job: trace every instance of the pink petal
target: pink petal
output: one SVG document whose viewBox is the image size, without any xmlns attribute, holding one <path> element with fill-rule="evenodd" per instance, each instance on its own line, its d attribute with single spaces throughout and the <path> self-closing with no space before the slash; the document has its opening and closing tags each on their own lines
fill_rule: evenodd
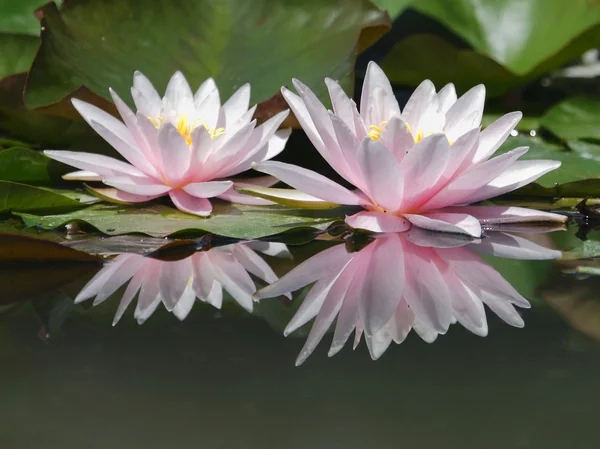
<svg viewBox="0 0 600 449">
<path fill-rule="evenodd" d="M 193 94 L 188 82 L 180 71 L 177 71 L 169 80 L 163 100 L 162 99 L 164 113 L 168 117 L 190 115 L 194 113 Z"/>
<path fill-rule="evenodd" d="M 310 289 L 294 315 L 290 321 L 286 326 L 284 330 L 284 336 L 288 336 L 299 328 L 303 326 L 317 316 L 322 306 L 327 295 L 335 282 L 340 276 L 342 271 L 330 277 L 319 279 Z"/>
<path fill-rule="evenodd" d="M 481 299 L 491 310 L 508 324 L 515 327 L 522 328 L 525 324 L 522 318 L 511 303 L 502 297 L 491 292 L 483 291 L 481 294 Z"/>
<path fill-rule="evenodd" d="M 141 72 L 135 71 L 133 81 L 132 96 L 136 105 L 137 110 L 147 117 L 154 117 L 161 114 L 162 101 L 160 96 L 150 81 Z"/>
<path fill-rule="evenodd" d="M 367 137 L 360 143 L 357 153 L 357 160 L 362 169 L 366 192 L 374 203 L 391 212 L 396 212 L 402 203 L 403 191 L 402 169 L 400 165 L 391 153 L 382 145 L 379 142 Z"/>
<path fill-rule="evenodd" d="M 196 295 L 192 287 L 188 285 L 185 290 L 181 298 L 175 307 L 172 311 L 175 316 L 182 322 L 189 314 L 196 300 Z"/>
<path fill-rule="evenodd" d="M 480 223 L 476 218 L 466 214 L 438 212 L 418 214 L 404 214 L 405 218 L 409 220 L 414 225 L 426 229 L 439 232 L 458 233 L 468 234 L 474 237 L 480 237 L 482 232 Z"/>
<path fill-rule="evenodd" d="M 180 210 L 187 213 L 200 216 L 209 216 L 212 211 L 212 205 L 208 199 L 195 197 L 182 190 L 174 189 L 169 192 L 170 197 L 176 207 Z"/>
<path fill-rule="evenodd" d="M 442 88 L 438 93 L 437 96 L 439 104 L 439 111 L 445 114 L 450 108 L 457 100 L 457 96 L 454 84 L 450 83 Z"/>
<path fill-rule="evenodd" d="M 480 254 L 492 255 L 498 257 L 509 258 L 523 260 L 546 260 L 558 258 L 562 256 L 562 252 L 557 250 L 550 249 L 537 244 L 528 239 L 515 235 L 507 234 L 499 232 L 493 232 L 478 243 L 469 245 L 469 248 Z"/>
<path fill-rule="evenodd" d="M 279 279 L 276 275 L 264 259 L 257 254 L 245 244 L 234 245 L 232 254 L 242 265 L 246 271 L 270 284 L 275 282 Z"/>
<path fill-rule="evenodd" d="M 462 234 L 439 232 L 426 229 L 414 226 L 402 236 L 416 246 L 438 248 L 452 248 L 464 246 L 479 240 L 471 236 L 461 233 Z"/>
<path fill-rule="evenodd" d="M 398 117 L 392 117 L 385 126 L 380 136 L 379 142 L 390 152 L 392 153 L 398 162 L 402 162 L 406 155 L 415 145 L 414 139 L 410 131 L 404 122 Z"/>
<path fill-rule="evenodd" d="M 354 229 L 361 229 L 377 233 L 398 232 L 403 232 L 411 228 L 411 223 L 401 216 L 398 216 L 379 212 L 363 211 L 351 216 L 347 216 L 345 220 L 348 225 Z"/>
<path fill-rule="evenodd" d="M 400 116 L 400 109 L 387 76 L 375 62 L 371 61 L 368 65 L 361 93 L 360 112 L 364 122 L 371 124 L 378 125 L 383 121 L 387 120 L 393 116 Z M 378 89 L 381 93 L 378 99 L 375 93 Z M 370 117 L 368 113 L 371 110 L 376 113 Z"/>
<path fill-rule="evenodd" d="M 87 181 L 102 181 L 103 177 L 95 172 L 87 171 L 75 171 L 62 176 L 62 179 L 66 180 Z"/>
<path fill-rule="evenodd" d="M 142 267 L 132 278 L 129 283 L 119 303 L 117 310 L 113 319 L 112 325 L 115 326 L 119 322 L 123 315 L 125 311 L 136 295 L 141 287 L 141 286 L 146 278 L 145 267 Z"/>
<path fill-rule="evenodd" d="M 355 262 L 358 266 L 357 274 L 352 281 L 347 291 L 338 315 L 336 321 L 336 325 L 334 334 L 328 355 L 330 357 L 338 353 L 343 347 L 356 327 L 359 320 L 359 302 L 361 294 L 363 280 L 363 276 L 361 272 L 361 266 L 366 269 L 371 256 L 371 250 L 359 252 L 354 258 Z"/>
<path fill-rule="evenodd" d="M 139 195 L 133 194 L 119 190 L 115 188 L 93 188 L 88 186 L 88 189 L 92 190 L 97 195 L 104 200 L 108 201 L 112 201 L 118 203 L 140 203 L 149 201 L 163 195 L 153 195 L 149 196 L 145 195 Z"/>
<path fill-rule="evenodd" d="M 138 321 L 147 319 L 156 308 L 162 301 L 162 297 L 160 293 L 159 280 L 160 269 L 162 264 L 160 261 L 152 261 L 152 263 L 145 266 L 145 278 L 141 286 L 134 316 Z"/>
<path fill-rule="evenodd" d="M 226 125 L 232 124 L 238 120 L 244 113 L 248 111 L 250 99 L 250 90 L 251 92 L 250 84 L 246 83 L 235 92 L 223 105 L 223 109 L 225 113 L 226 121 Z"/>
<path fill-rule="evenodd" d="M 193 183 L 185 185 L 183 188 L 184 191 L 191 195 L 195 197 L 202 198 L 211 198 L 222 194 L 228 190 L 233 186 L 233 182 L 229 181 L 209 181 L 207 182 Z"/>
<path fill-rule="evenodd" d="M 121 255 L 109 262 L 84 286 L 76 297 L 73 303 L 77 304 L 100 294 L 104 289 L 107 282 L 124 266 L 135 256 L 131 255 Z M 123 284 L 127 280 L 123 280 L 117 287 Z"/>
<path fill-rule="evenodd" d="M 392 317 L 401 299 L 405 281 L 404 254 L 402 241 L 397 234 L 391 234 L 377 239 L 366 248 L 371 251 L 371 259 L 362 263 L 364 276 L 362 286 L 360 305 L 360 314 L 364 324 L 366 333 L 371 335 L 379 331 Z"/>
<path fill-rule="evenodd" d="M 407 210 L 422 202 L 435 187 L 444 174 L 450 159 L 451 152 L 449 143 L 445 136 L 440 134 L 427 137 L 422 140 L 413 147 L 405 157 L 402 162 L 402 166 L 404 174 L 404 195 L 405 199 L 402 207 Z"/>
<path fill-rule="evenodd" d="M 479 140 L 479 145 L 477 151 L 474 156 L 472 162 L 475 163 L 486 160 L 493 155 L 496 150 L 503 144 L 521 119 L 523 114 L 520 112 L 512 112 L 503 116 L 488 126 L 480 133 Z"/>
<path fill-rule="evenodd" d="M 339 83 L 329 78 L 325 78 L 325 83 L 328 89 L 335 116 L 342 121 L 354 136 L 356 136 L 354 117 L 354 111 L 356 110 L 356 106 L 352 100 L 348 97 L 339 84 Z M 342 149 L 345 147 L 340 143 Z"/>
<path fill-rule="evenodd" d="M 463 199 L 462 203 L 472 203 L 504 194 L 510 192 L 526 185 L 534 181 L 545 174 L 560 167 L 562 162 L 547 160 L 517 161 L 482 188 L 475 190 L 469 195 Z M 486 163 L 493 161 L 503 156 L 499 156 Z"/>
<path fill-rule="evenodd" d="M 281 112 L 257 127 L 246 143 L 241 149 L 236 157 L 232 160 L 230 168 L 219 172 L 219 177 L 229 177 L 250 169 L 253 162 L 257 162 L 267 160 L 282 151 L 291 132 L 289 129 L 281 130 L 277 130 L 289 113 L 289 109 Z"/>
<path fill-rule="evenodd" d="M 419 125 L 423 116 L 434 102 L 436 98 L 435 87 L 430 80 L 424 80 L 415 90 L 407 102 L 401 115 L 401 119 L 412 127 L 412 131 L 416 134 Z"/>
<path fill-rule="evenodd" d="M 409 307 L 405 299 L 402 298 L 396 310 L 393 318 L 395 322 L 395 334 L 393 337 L 394 342 L 398 344 L 402 343 L 405 339 L 412 328 L 414 321 L 414 315 L 412 311 Z"/>
<path fill-rule="evenodd" d="M 436 254 L 433 250 L 424 248 L 416 248 L 405 244 L 406 274 L 406 282 L 404 290 L 404 297 L 416 317 L 415 330 L 419 321 L 425 329 L 430 329 L 442 334 L 446 332 L 452 320 L 452 311 L 449 297 L 448 288 L 435 261 Z"/>
<path fill-rule="evenodd" d="M 200 102 L 194 101 L 197 117 L 201 118 L 203 124 L 210 129 L 217 128 L 217 123 L 219 118 L 221 107 L 220 98 L 218 89 L 213 89 Z"/>
<path fill-rule="evenodd" d="M 171 183 L 178 183 L 185 174 L 190 166 L 191 156 L 190 148 L 183 137 L 172 123 L 166 123 L 160 127 L 158 134 L 158 143 L 161 153 L 162 164 L 161 168 L 164 175 Z"/>
<path fill-rule="evenodd" d="M 318 314 L 306 342 L 299 355 L 296 361 L 296 366 L 302 364 L 312 353 L 331 325 L 340 309 L 349 287 L 356 273 L 358 267 L 354 265 L 351 261 L 337 278 L 328 290 Z"/>
<path fill-rule="evenodd" d="M 305 132 L 317 150 L 326 161 L 333 168 L 348 181 L 352 182 L 352 174 L 334 136 L 335 133 L 327 112 L 325 108 L 307 87 L 296 81 L 295 84 L 297 91 L 300 87 L 299 93 L 303 94 L 302 98 L 283 87 L 281 92 Z M 329 126 L 325 127 L 327 123 Z"/>
<path fill-rule="evenodd" d="M 270 205 L 276 204 L 274 202 L 264 199 L 240 193 L 235 190 L 235 187 L 233 187 L 216 197 L 220 199 L 229 202 L 240 204 L 253 205 L 261 206 Z M 235 184 L 233 185 L 237 186 L 240 184 Z"/>
<path fill-rule="evenodd" d="M 272 161 L 266 161 L 252 165 L 255 170 L 272 175 L 289 185 L 303 192 L 323 200 L 333 202 L 338 204 L 355 205 L 359 205 L 362 203 L 361 199 L 349 190 L 321 175 L 310 170 L 295 165 Z"/>
<path fill-rule="evenodd" d="M 156 180 L 149 178 L 119 176 L 114 177 L 108 177 L 104 179 L 104 183 L 128 193 L 146 196 L 159 196 L 169 192 L 172 188 L 169 186 L 163 184 L 159 184 Z"/>
<path fill-rule="evenodd" d="M 197 109 L 208 96 L 211 92 L 217 89 L 216 83 L 213 78 L 209 78 L 201 84 L 197 90 L 194 95 L 194 104 Z"/>
<path fill-rule="evenodd" d="M 475 201 L 471 198 L 485 196 L 479 199 L 489 198 L 482 193 L 487 191 L 485 186 L 515 163 L 518 158 L 527 152 L 528 147 L 520 147 L 480 164 L 466 171 L 448 184 L 437 194 L 421 207 L 421 210 L 438 209 L 443 207 L 468 203 Z"/>
<path fill-rule="evenodd" d="M 473 216 L 479 220 L 482 225 L 512 224 L 515 223 L 531 223 L 554 222 L 565 223 L 569 218 L 565 215 L 551 213 L 525 208 L 509 206 L 460 206 L 458 207 L 450 207 L 442 209 L 440 211 L 452 213 L 461 213 Z"/>
<path fill-rule="evenodd" d="M 214 276 L 222 285 L 225 290 L 246 310 L 251 312 L 253 308 L 252 296 L 256 290 L 254 283 L 242 265 L 231 255 L 216 251 L 211 251 L 210 255 Z"/>
<path fill-rule="evenodd" d="M 342 268 L 354 257 L 346 251 L 345 245 L 339 244 L 318 253 L 297 266 L 282 277 L 276 282 L 262 289 L 255 293 L 254 298 L 258 299 L 271 298 L 295 291 L 307 285 L 320 279 L 328 277 L 340 272 Z"/>
<path fill-rule="evenodd" d="M 165 305 L 168 311 L 172 311 L 176 306 L 182 297 L 192 275 L 192 263 L 190 257 L 176 262 L 162 262 L 159 275 L 159 288 Z"/>
<path fill-rule="evenodd" d="M 449 248 L 439 252 L 440 257 L 444 259 L 461 279 L 465 282 L 468 282 L 470 286 L 483 290 L 508 298 L 511 302 L 525 308 L 531 307 L 529 302 L 518 293 L 496 270 L 485 262 L 478 255 L 460 248 Z"/>
<path fill-rule="evenodd" d="M 479 85 L 472 88 L 455 102 L 446 114 L 446 124 L 444 130 L 450 141 L 456 141 L 459 137 L 472 129 L 480 127 L 485 101 L 485 86 Z"/>
<path fill-rule="evenodd" d="M 109 176 L 119 176 L 124 175 L 144 177 L 144 173 L 131 165 L 113 158 L 106 156 L 92 153 L 65 151 L 45 150 L 44 154 L 52 159 L 62 162 L 80 169 L 96 173 L 104 177 Z"/>
<path fill-rule="evenodd" d="M 193 275 L 193 287 L 196 294 L 201 300 L 209 302 L 206 299 L 211 295 L 211 291 L 215 282 L 213 271 L 212 264 L 208 256 L 208 252 L 200 252 L 192 255 Z"/>
<path fill-rule="evenodd" d="M 365 336 L 365 340 L 372 360 L 378 360 L 389 347 L 393 339 L 395 331 L 394 327 L 395 323 L 393 316 L 388 323 L 377 332 L 371 335 L 367 334 Z"/>
</svg>

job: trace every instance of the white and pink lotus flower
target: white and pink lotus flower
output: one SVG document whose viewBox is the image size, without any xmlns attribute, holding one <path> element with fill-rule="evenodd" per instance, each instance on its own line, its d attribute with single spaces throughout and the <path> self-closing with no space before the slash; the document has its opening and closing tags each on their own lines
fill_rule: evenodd
<svg viewBox="0 0 600 449">
<path fill-rule="evenodd" d="M 244 309 L 251 312 L 253 308 L 252 296 L 256 291 L 256 285 L 250 274 L 268 283 L 272 283 L 279 279 L 264 259 L 257 252 L 276 257 L 290 257 L 287 247 L 284 243 L 255 241 L 227 245 L 196 253 L 189 257 L 178 261 L 163 261 L 136 254 L 121 254 L 111 261 L 90 280 L 74 300 L 76 304 L 95 297 L 94 305 L 102 303 L 124 285 L 129 283 L 123 294 L 114 319 L 113 326 L 119 321 L 137 294 L 138 299 L 134 314 L 135 319 L 141 324 L 151 316 L 160 304 L 182 321 L 187 317 L 197 299 L 220 309 L 223 301 L 223 289 Z"/>
<path fill-rule="evenodd" d="M 286 295 L 314 283 L 298 310 L 285 329 L 286 336 L 316 317 L 305 345 L 297 359 L 296 364 L 304 363 L 337 318 L 329 357 L 341 350 L 354 331 L 354 348 L 364 334 L 372 359 L 378 359 L 393 341 L 400 344 L 413 329 L 425 342 L 432 342 L 441 334 L 445 334 L 451 325 L 457 322 L 476 335 L 487 336 L 488 329 L 484 304 L 509 325 L 521 327 L 525 324 L 514 306 L 529 308 L 530 304 L 491 266 L 484 261 L 477 253 L 517 259 L 545 260 L 560 257 L 561 252 L 541 246 L 523 237 L 495 231 L 480 239 L 471 239 L 465 235 L 433 232 L 414 227 L 404 233 L 373 233 L 372 241 L 358 251 L 352 252 L 342 243 L 326 249 L 297 266 L 277 281 L 254 294 L 256 300 Z"/>
<path fill-rule="evenodd" d="M 252 118 L 256 107 L 249 108 L 250 84 L 244 85 L 222 105 L 217 87 L 213 79 L 206 80 L 194 94 L 184 76 L 179 72 L 175 73 L 168 84 L 164 98 L 161 98 L 151 83 L 143 74 L 135 72 L 131 93 L 138 111 L 134 114 L 114 91 L 110 92 L 124 123 L 95 106 L 76 99 L 71 100 L 74 106 L 93 129 L 118 151 L 127 162 L 96 154 L 66 151 L 44 151 L 48 157 L 83 170 L 66 175 L 64 179 L 100 181 L 113 188 L 101 190 L 101 195 L 122 202 L 144 202 L 168 194 L 178 209 L 191 214 L 208 217 L 213 209 L 209 198 L 215 197 L 228 201 L 247 204 L 271 204 L 266 201 L 240 194 L 234 190 L 234 186 L 247 187 L 257 185 L 271 185 L 277 181 L 271 177 L 237 181 L 231 177 L 250 169 L 251 163 L 269 159 L 282 152 L 290 133 L 289 129 L 277 130 L 288 114 L 287 109 L 258 126 Z"/>
<path fill-rule="evenodd" d="M 509 192 L 525 185 L 560 166 L 559 161 L 541 160 L 519 161 L 529 148 L 520 147 L 493 158 L 493 154 L 507 138 L 522 116 L 520 112 L 508 113 L 481 131 L 485 94 L 484 85 L 476 86 L 458 99 L 452 83 L 437 92 L 429 79 L 419 85 L 401 112 L 387 77 L 374 62 L 368 65 L 360 102 L 360 113 L 335 80 L 325 79 L 334 111 L 327 110 L 310 89 L 298 80 L 293 81 L 299 96 L 282 87 L 282 93 L 310 140 L 326 161 L 349 183 L 358 189 L 350 190 L 317 173 L 301 167 L 276 161 L 257 162 L 252 166 L 257 170 L 274 176 L 297 190 L 256 188 L 253 194 L 286 204 L 319 208 L 337 204 L 363 207 L 363 211 L 345 218 L 349 226 L 374 232 L 401 232 L 413 225 L 432 230 L 464 233 L 477 237 L 481 236 L 481 221 L 492 223 L 506 221 L 507 209 L 480 206 L 467 209 L 462 206 Z M 566 217 L 523 209 L 513 209 L 512 219 L 518 221 L 565 221 Z"/>
</svg>

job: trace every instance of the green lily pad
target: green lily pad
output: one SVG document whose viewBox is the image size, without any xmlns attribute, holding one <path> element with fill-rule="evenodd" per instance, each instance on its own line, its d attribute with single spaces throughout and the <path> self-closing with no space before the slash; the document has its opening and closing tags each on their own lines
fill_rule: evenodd
<svg viewBox="0 0 600 449">
<path fill-rule="evenodd" d="M 420 0 L 411 6 L 418 11 L 436 19 L 466 41 L 478 52 L 489 57 L 501 64 L 516 75 L 525 75 L 533 71 L 544 62 L 559 55 L 563 63 L 582 54 L 585 50 L 597 46 L 600 39 L 600 7 L 596 2 L 588 1 L 565 2 L 565 0 Z"/>
<path fill-rule="evenodd" d="M 0 151 L 0 180 L 39 185 L 47 185 L 60 180 L 62 175 L 73 170 L 64 164 L 52 160 L 44 155 L 39 151 L 21 147 L 16 147 Z"/>
<path fill-rule="evenodd" d="M 160 204 L 142 206 L 96 205 L 82 210 L 60 215 L 36 215 L 25 213 L 17 213 L 27 226 L 36 226 L 45 229 L 54 229 L 72 222 L 83 222 L 108 235 L 118 235 L 132 233 L 141 233 L 156 237 L 166 236 L 184 231 L 190 233 L 208 232 L 227 237 L 246 239 L 253 239 L 278 234 L 291 229 L 302 228 L 326 229 L 333 222 L 343 219 L 348 210 L 344 208 L 325 211 L 310 211 L 279 206 L 253 206 L 214 201 L 213 215 L 208 218 L 196 217 Z"/>
<path fill-rule="evenodd" d="M 464 92 L 474 85 L 485 83 L 489 95 L 493 96 L 501 94 L 510 89 L 523 83 L 524 79 L 511 73 L 499 63 L 487 57 L 472 50 L 456 47 L 439 36 L 431 34 L 416 34 L 403 39 L 395 44 L 381 62 L 382 67 L 391 81 L 398 84 L 411 85 L 417 85 L 425 78 L 431 79 L 438 88 L 450 82 L 454 83 L 459 91 Z"/>
<path fill-rule="evenodd" d="M 170 76 L 180 69 L 194 87 L 211 76 L 216 79 L 222 98 L 226 98 L 247 81 L 252 84 L 252 101 L 256 103 L 269 99 L 295 76 L 322 95 L 325 91 L 323 80 L 326 76 L 339 80 L 345 88 L 351 88 L 354 75 L 354 63 L 357 52 L 369 46 L 390 28 L 389 17 L 366 0 L 251 1 L 239 0 L 218 3 L 210 0 L 160 0 L 149 3 L 143 0 L 105 0 L 101 2 L 68 1 L 59 11 L 52 2 L 41 9 L 43 31 L 41 47 L 33 63 L 25 93 L 27 107 L 34 108 L 58 102 L 82 85 L 110 100 L 108 88 L 112 87 L 125 98 L 130 88 L 135 69 L 144 72 L 160 91 L 164 89 Z"/>
<path fill-rule="evenodd" d="M 592 98 L 582 97 L 576 97 L 564 101 L 556 105 L 547 111 L 542 118 L 541 125 L 557 136 L 565 140 L 574 139 L 589 138 L 600 139 L 600 101 Z"/>
<path fill-rule="evenodd" d="M 561 167 L 541 177 L 534 183 L 526 186 L 510 194 L 512 196 L 544 197 L 558 198 L 563 197 L 581 198 L 588 196 L 600 197 L 600 157 L 593 157 L 582 151 L 573 151 L 561 146 L 550 144 L 536 137 L 528 137 L 518 136 L 509 138 L 498 151 L 499 154 L 521 146 L 530 146 L 529 151 L 519 160 L 538 160 L 543 159 L 557 160 L 562 162 Z"/>
<path fill-rule="evenodd" d="M 393 20 L 396 18 L 414 2 L 414 0 L 370 0 L 384 10 L 386 10 L 392 19 Z"/>
<path fill-rule="evenodd" d="M 3 11 L 0 15 L 0 32 L 26 34 L 38 36 L 40 31 L 40 24 L 34 14 L 36 10 L 46 2 L 43 0 L 0 0 L 0 11 Z"/>
<path fill-rule="evenodd" d="M 28 71 L 40 43 L 39 37 L 19 34 L 8 34 L 0 32 L 0 78 L 16 73 Z"/>
<path fill-rule="evenodd" d="M 7 181 L 0 181 L 0 213 L 5 213 L 13 211 L 26 212 L 49 213 L 61 213 L 82 208 L 89 204 L 90 196 L 73 192 L 62 192 L 46 188 L 38 187 Z"/>
</svg>

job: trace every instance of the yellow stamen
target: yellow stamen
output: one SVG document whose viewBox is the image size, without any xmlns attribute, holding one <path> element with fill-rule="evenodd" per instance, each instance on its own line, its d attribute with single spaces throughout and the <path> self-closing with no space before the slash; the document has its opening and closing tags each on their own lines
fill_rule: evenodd
<svg viewBox="0 0 600 449">
<path fill-rule="evenodd" d="M 207 130 L 209 134 L 211 139 L 213 139 L 213 140 L 226 132 L 225 128 L 209 128 L 207 124 L 205 122 L 204 126 L 206 130 Z"/>
<path fill-rule="evenodd" d="M 197 118 L 192 122 L 189 121 L 187 114 L 179 117 L 175 126 L 177 130 L 184 138 L 187 144 L 191 146 L 192 140 L 191 133 L 201 122 L 199 118 Z M 204 123 L 203 125 L 210 137 L 213 140 L 226 132 L 225 128 L 209 128 L 208 124 Z M 166 122 L 160 115 L 155 117 L 147 117 L 157 130 Z"/>
<path fill-rule="evenodd" d="M 387 125 L 388 121 L 384 121 L 379 125 L 381 126 L 373 125 L 368 126 L 370 130 L 367 134 L 368 137 L 376 141 L 378 141 L 380 138 L 381 133 L 383 132 L 383 128 Z"/>
</svg>

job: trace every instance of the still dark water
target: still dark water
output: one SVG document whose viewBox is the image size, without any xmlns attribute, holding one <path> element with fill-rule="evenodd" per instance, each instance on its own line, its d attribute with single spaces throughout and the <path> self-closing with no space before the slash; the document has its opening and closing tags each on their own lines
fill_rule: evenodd
<svg viewBox="0 0 600 449">
<path fill-rule="evenodd" d="M 502 259 L 497 265 L 486 255 L 487 262 L 532 302 L 532 309 L 518 309 L 525 323 L 524 329 L 511 327 L 487 309 L 489 336 L 479 337 L 456 324 L 429 345 L 412 331 L 401 345 L 392 344 L 378 361 L 372 361 L 364 341 L 352 352 L 352 340 L 335 357 L 327 358 L 331 331 L 301 367 L 293 364 L 305 341 L 310 325 L 284 338 L 281 331 L 296 310 L 286 298 L 263 299 L 251 316 L 232 301 L 225 300 L 222 310 L 197 302 L 183 322 L 161 307 L 140 327 L 133 318 L 133 304 L 114 328 L 111 324 L 123 290 L 96 307 L 73 305 L 63 325 L 55 327 L 47 339 L 40 330 L 39 310 L 26 301 L 0 315 L 0 447 L 14 449 L 53 448 L 288 448 L 292 449 L 373 448 L 555 448 L 590 449 L 599 447 L 598 412 L 600 405 L 600 324 L 599 278 L 572 275 L 577 264 L 593 265 L 595 259 L 547 261 Z M 277 257 L 265 257 L 280 277 L 294 265 L 334 243 L 316 242 L 290 249 L 295 262 Z M 577 242 L 574 229 L 551 234 L 519 234 L 546 247 L 564 249 L 572 255 Z M 406 255 L 405 266 L 415 266 Z"/>
</svg>

